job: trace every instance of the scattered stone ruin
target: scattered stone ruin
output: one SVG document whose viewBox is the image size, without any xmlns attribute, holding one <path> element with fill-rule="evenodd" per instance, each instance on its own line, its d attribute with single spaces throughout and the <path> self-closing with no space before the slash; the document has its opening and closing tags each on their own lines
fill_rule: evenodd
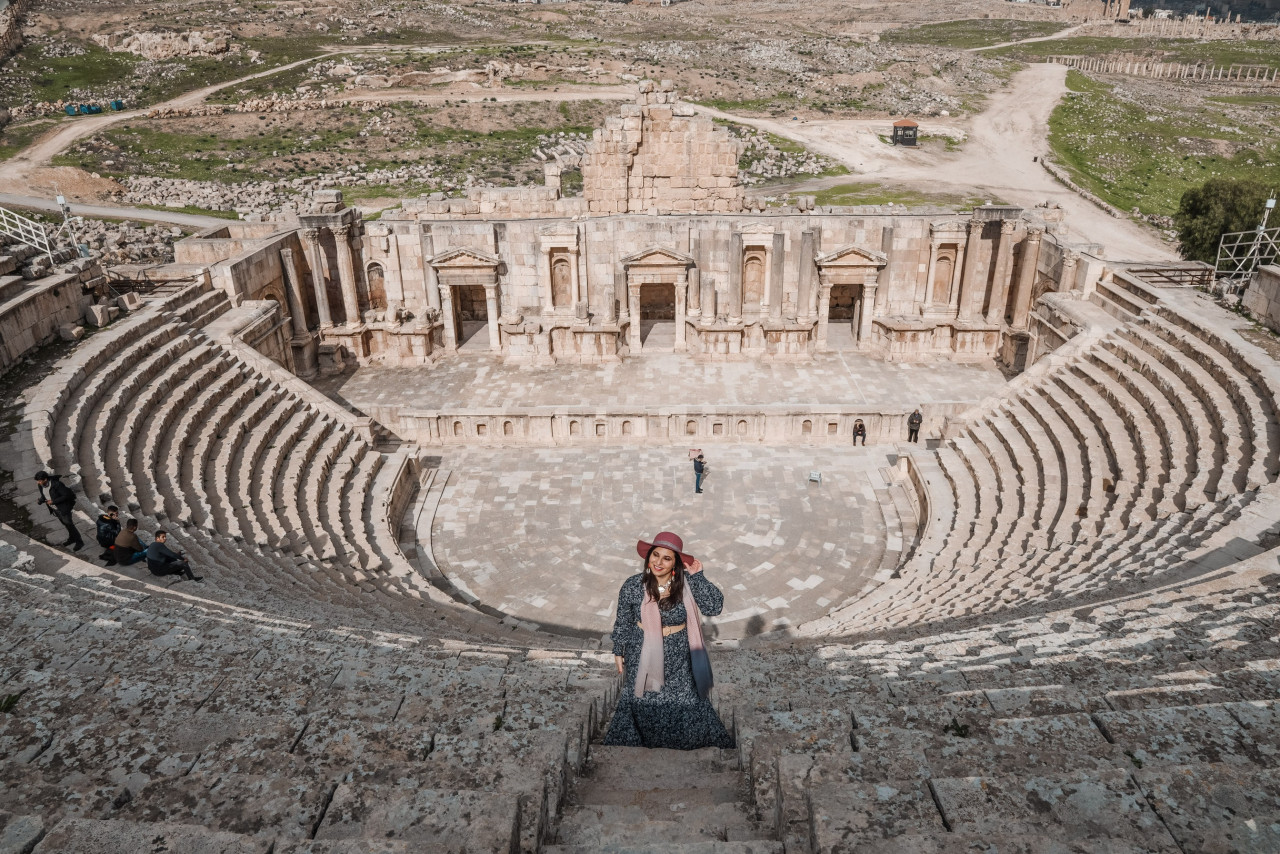
<svg viewBox="0 0 1280 854">
<path fill-rule="evenodd" d="M 981 206 L 965 217 L 877 211 L 652 209 L 693 196 L 680 146 L 645 134 L 701 135 L 713 159 L 726 140 L 676 112 L 662 91 L 594 142 L 589 154 L 627 180 L 592 190 L 626 208 L 600 214 L 550 188 L 411 203 L 399 217 L 366 223 L 331 190 L 295 225 L 236 222 L 177 243 L 175 263 L 111 268 L 112 306 L 93 268 L 0 282 L 0 331 L 7 348 L 52 288 L 71 294 L 63 309 L 102 326 L 59 351 L 36 349 L 51 333 L 34 333 L 6 355 L 8 408 L 0 532 L 0 845 L 31 854 L 151 850 L 283 853 L 666 850 L 728 854 L 862 851 L 1276 851 L 1280 660 L 1280 365 L 1248 322 L 1154 265 L 1111 264 L 1062 238 L 1052 210 Z M 497 505 L 470 497 L 502 472 L 457 469 L 302 380 L 345 365 L 420 365 L 423 397 L 443 360 L 478 359 L 477 385 L 509 360 L 527 381 L 555 383 L 560 361 L 660 359 L 637 326 L 674 323 L 660 347 L 686 371 L 719 369 L 731 357 L 763 372 L 784 356 L 805 367 L 840 345 L 851 360 L 1000 358 L 1022 370 L 987 397 L 926 424 L 924 445 L 878 431 L 866 483 L 899 521 L 893 558 L 859 588 L 833 591 L 822 617 L 791 625 L 737 612 L 713 621 L 714 700 L 738 746 L 680 756 L 597 744 L 620 686 L 602 639 L 571 630 L 582 601 L 548 603 L 544 622 L 522 620 L 450 586 L 439 565 L 432 518 L 446 501 L 483 520 Z M 109 503 L 175 537 L 208 579 L 169 587 L 140 568 L 97 566 L 93 552 L 49 548 L 66 532 L 38 506 L 32 471 L 60 472 L 80 496 L 75 516 L 82 532 Z M 749 526 L 740 532 L 770 558 L 755 566 L 709 567 L 731 596 L 749 584 L 820 585 L 844 527 L 813 525 L 792 543 Z M 585 481 L 598 436 L 627 444 L 601 417 L 606 433 L 536 437 Z M 529 531 L 489 526 L 489 572 L 517 576 Z M 762 465 L 771 446 L 850 441 L 834 432 L 779 431 L 751 437 Z M 499 409 L 457 424 L 468 440 L 516 444 Z M 611 394 L 583 385 L 559 393 L 607 409 Z M 823 499 L 821 478 L 804 482 L 799 508 Z M 687 436 L 664 437 L 684 466 Z M 588 572 L 566 539 L 564 564 Z M 472 354 L 462 334 L 491 336 Z"/>
</svg>

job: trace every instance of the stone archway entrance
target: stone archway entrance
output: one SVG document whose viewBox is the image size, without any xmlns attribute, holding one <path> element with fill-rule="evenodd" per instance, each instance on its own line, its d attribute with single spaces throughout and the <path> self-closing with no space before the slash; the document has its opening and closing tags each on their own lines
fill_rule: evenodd
<svg viewBox="0 0 1280 854">
<path fill-rule="evenodd" d="M 816 347 L 820 350 L 843 349 L 868 349 L 871 345 L 872 329 L 879 272 L 887 262 L 887 257 L 881 252 L 848 246 L 816 257 L 820 283 Z"/>
<path fill-rule="evenodd" d="M 642 284 L 640 290 L 640 336 L 643 351 L 656 351 L 673 352 L 675 345 L 675 315 L 676 301 L 674 284 Z"/>
<path fill-rule="evenodd" d="M 832 284 L 828 314 L 829 324 L 827 335 L 829 348 L 835 350 L 852 350 L 857 348 L 859 314 L 862 307 L 863 291 L 862 286 L 848 283 Z"/>
<path fill-rule="evenodd" d="M 691 257 L 672 250 L 654 247 L 622 259 L 626 285 L 625 317 L 619 317 L 620 324 L 629 325 L 629 346 L 632 353 L 647 351 L 683 352 L 686 348 L 685 330 L 686 304 L 690 270 L 695 264 Z"/>
<path fill-rule="evenodd" d="M 453 323 L 459 350 L 489 350 L 489 345 L 487 301 L 484 287 L 477 285 L 461 285 L 455 287 L 452 301 L 453 311 Z"/>
<path fill-rule="evenodd" d="M 439 283 L 444 344 L 447 350 L 484 350 L 499 353 L 502 348 L 498 324 L 499 306 L 498 281 L 501 262 L 498 257 L 480 250 L 454 249 L 431 258 L 430 262 Z"/>
</svg>

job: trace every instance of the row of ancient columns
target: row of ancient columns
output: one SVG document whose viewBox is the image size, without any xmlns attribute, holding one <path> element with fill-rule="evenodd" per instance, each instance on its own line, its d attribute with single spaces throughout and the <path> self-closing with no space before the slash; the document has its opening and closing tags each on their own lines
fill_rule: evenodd
<svg viewBox="0 0 1280 854">
<path fill-rule="evenodd" d="M 974 219 L 968 223 L 967 240 L 957 246 L 956 265 L 959 269 L 959 288 L 949 287 L 948 310 L 954 310 L 959 321 L 975 322 L 984 321 L 992 326 L 1002 323 L 1008 298 L 1017 223 L 1013 220 L 1001 220 L 999 238 L 994 257 L 995 267 L 991 274 L 992 289 L 984 316 L 982 307 L 986 293 L 986 276 L 981 281 L 978 276 L 981 259 L 978 250 L 985 221 Z M 1025 242 L 1021 271 L 1014 293 L 1015 306 L 1025 302 L 1030 292 L 1030 276 L 1033 276 L 1043 229 L 1029 229 Z M 933 301 L 932 291 L 940 247 L 951 241 L 946 236 L 937 236 L 931 242 L 925 282 L 926 291 L 922 298 L 927 304 Z"/>
<path fill-rule="evenodd" d="M 338 267 L 346 324 L 355 327 L 361 323 L 357 285 L 357 277 L 351 245 L 352 229 L 349 224 L 332 228 L 338 255 Z M 301 231 L 309 263 L 320 328 L 331 328 L 333 324 L 324 277 L 323 251 L 320 242 L 320 229 L 308 228 Z"/>
</svg>

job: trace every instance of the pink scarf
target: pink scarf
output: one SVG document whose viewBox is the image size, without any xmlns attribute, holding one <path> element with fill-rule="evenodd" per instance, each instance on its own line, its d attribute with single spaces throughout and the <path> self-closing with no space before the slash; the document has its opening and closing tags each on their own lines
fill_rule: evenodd
<svg viewBox="0 0 1280 854">
<path fill-rule="evenodd" d="M 664 685 L 664 661 L 661 616 L 658 604 L 646 591 L 641 610 L 641 621 L 644 638 L 636 677 L 634 696 L 641 699 L 646 690 L 661 691 Z M 694 600 L 687 577 L 683 589 L 683 601 L 686 611 L 686 629 L 691 656 L 695 651 L 704 652 L 705 648 L 700 623 L 701 615 Z"/>
</svg>

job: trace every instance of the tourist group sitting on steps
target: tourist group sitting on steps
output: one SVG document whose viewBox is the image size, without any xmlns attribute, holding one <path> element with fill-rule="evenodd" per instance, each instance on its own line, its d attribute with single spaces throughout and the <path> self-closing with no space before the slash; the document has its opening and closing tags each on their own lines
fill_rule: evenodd
<svg viewBox="0 0 1280 854">
<path fill-rule="evenodd" d="M 151 543 L 144 544 L 138 534 L 138 520 L 130 518 L 122 527 L 118 507 L 111 505 L 96 519 L 96 540 L 103 550 L 99 557 L 107 566 L 130 566 L 144 559 L 151 574 L 159 577 L 176 576 L 195 581 L 203 581 L 203 576 L 195 575 L 184 553 L 169 548 L 167 531 L 157 529 Z M 61 476 L 40 470 L 35 477 L 40 493 L 39 503 L 44 504 L 67 530 L 67 540 L 59 545 L 78 551 L 84 546 L 83 538 L 76 527 L 72 514 L 77 500 L 74 490 L 61 482 Z"/>
</svg>

